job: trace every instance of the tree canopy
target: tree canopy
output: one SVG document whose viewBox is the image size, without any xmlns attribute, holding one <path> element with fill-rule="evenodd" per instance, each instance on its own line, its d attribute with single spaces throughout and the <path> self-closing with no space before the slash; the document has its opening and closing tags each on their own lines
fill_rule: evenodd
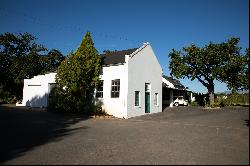
<svg viewBox="0 0 250 166">
<path fill-rule="evenodd" d="M 0 35 L 0 83 L 3 87 L 3 91 L 7 91 L 18 99 L 22 99 L 23 81 L 25 79 L 31 78 L 36 75 L 42 74 L 58 67 L 60 63 L 64 58 L 60 51 L 53 49 L 49 51 L 42 45 L 36 43 L 36 38 L 32 35 L 28 33 L 21 33 L 17 35 L 8 32 Z"/>
<path fill-rule="evenodd" d="M 192 80 L 196 79 L 204 85 L 207 89 L 210 96 L 210 104 L 213 104 L 214 100 L 214 80 L 218 80 L 227 84 L 228 88 L 233 90 L 244 89 L 248 89 L 249 87 L 249 49 L 246 49 L 245 55 L 240 53 L 241 49 L 238 45 L 240 38 L 231 38 L 226 42 L 224 42 L 217 44 L 211 42 L 203 47 L 199 47 L 193 44 L 187 47 L 183 47 L 181 51 L 172 50 L 169 55 L 170 59 L 170 63 L 169 67 L 171 71 L 171 74 L 178 78 L 188 78 Z"/>
<path fill-rule="evenodd" d="M 67 98 L 73 102 L 70 102 L 77 107 L 72 106 L 70 109 L 74 108 L 77 111 L 82 111 L 86 105 L 90 105 L 91 104 L 86 102 L 91 102 L 93 96 L 94 88 L 98 85 L 99 81 L 100 69 L 100 56 L 95 48 L 89 32 L 87 32 L 81 43 L 79 47 L 75 53 L 71 52 L 61 64 L 58 69 L 56 77 L 56 81 L 61 89 L 64 89 L 66 96 L 71 96 Z"/>
</svg>

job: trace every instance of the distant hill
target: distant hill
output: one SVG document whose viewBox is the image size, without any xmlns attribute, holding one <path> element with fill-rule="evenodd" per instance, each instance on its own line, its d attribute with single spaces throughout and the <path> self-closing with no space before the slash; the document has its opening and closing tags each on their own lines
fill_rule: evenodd
<svg viewBox="0 0 250 166">
<path fill-rule="evenodd" d="M 249 93 L 249 90 L 245 90 L 241 91 L 238 91 L 239 94 L 248 93 Z"/>
<path fill-rule="evenodd" d="M 231 91 L 227 90 L 229 91 L 220 92 L 217 94 L 223 94 L 221 93 L 226 94 L 231 94 Z"/>
<path fill-rule="evenodd" d="M 226 94 L 227 95 L 232 93 L 232 92 L 228 90 L 229 91 L 219 92 L 215 94 Z M 244 90 L 242 91 L 238 91 L 236 92 L 240 94 L 249 93 L 249 90 Z"/>
</svg>

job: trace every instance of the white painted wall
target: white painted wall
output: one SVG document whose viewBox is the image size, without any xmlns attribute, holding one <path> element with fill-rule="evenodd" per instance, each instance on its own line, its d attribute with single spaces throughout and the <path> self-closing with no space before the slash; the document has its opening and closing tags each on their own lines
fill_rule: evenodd
<svg viewBox="0 0 250 166">
<path fill-rule="evenodd" d="M 49 83 L 55 83 L 55 77 L 56 73 L 49 73 L 49 74 L 34 76 L 33 78 L 29 79 L 24 79 L 23 98 L 22 103 L 20 104 L 17 103 L 16 105 L 18 106 L 22 106 L 41 107 L 47 107 L 48 103 L 49 85 Z"/>
<path fill-rule="evenodd" d="M 103 67 L 103 73 L 100 77 L 101 80 L 103 80 L 103 98 L 98 100 L 103 101 L 103 108 L 107 113 L 116 117 L 123 118 L 127 118 L 126 103 L 125 99 L 126 101 L 127 82 L 127 78 L 125 74 L 126 73 L 126 69 L 125 65 L 119 65 L 115 66 L 109 66 Z M 120 91 L 119 98 L 111 98 L 111 81 L 116 79 L 120 79 Z"/>
<path fill-rule="evenodd" d="M 127 105 L 127 109 L 128 113 L 127 118 L 138 116 L 146 114 L 145 111 L 145 83 L 150 83 L 151 87 L 150 98 L 150 113 L 153 113 L 162 112 L 162 69 L 149 43 L 147 43 L 138 49 L 138 52 L 133 53 L 128 61 L 128 86 Z M 135 91 L 140 91 L 140 106 L 138 107 L 134 106 L 135 104 Z M 155 93 L 158 93 L 158 104 L 159 105 L 155 106 L 154 101 L 154 97 Z"/>
</svg>

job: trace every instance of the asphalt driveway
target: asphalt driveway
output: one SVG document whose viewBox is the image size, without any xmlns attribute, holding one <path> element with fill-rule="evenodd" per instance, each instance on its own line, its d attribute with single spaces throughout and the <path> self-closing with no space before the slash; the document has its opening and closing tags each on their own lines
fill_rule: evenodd
<svg viewBox="0 0 250 166">
<path fill-rule="evenodd" d="M 49 113 L 43 110 L 31 110 L 6 107 L 0 107 L 1 151 L 0 163 L 3 164 L 232 164 L 236 165 L 241 164 L 249 164 L 249 108 L 225 108 L 217 110 L 206 110 L 202 108 L 193 107 L 166 108 L 164 112 L 155 114 L 142 116 L 125 120 L 113 118 L 105 118 L 90 119 L 74 115 L 61 115 L 53 113 Z"/>
</svg>

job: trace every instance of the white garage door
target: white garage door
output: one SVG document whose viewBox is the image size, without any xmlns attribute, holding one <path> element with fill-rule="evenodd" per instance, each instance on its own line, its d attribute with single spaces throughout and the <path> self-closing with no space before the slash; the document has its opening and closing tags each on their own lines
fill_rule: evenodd
<svg viewBox="0 0 250 166">
<path fill-rule="evenodd" d="M 37 107 L 47 107 L 47 96 L 48 96 L 45 91 L 44 87 L 41 85 L 28 85 L 26 93 L 28 98 L 27 103 L 26 101 L 26 106 Z"/>
</svg>

